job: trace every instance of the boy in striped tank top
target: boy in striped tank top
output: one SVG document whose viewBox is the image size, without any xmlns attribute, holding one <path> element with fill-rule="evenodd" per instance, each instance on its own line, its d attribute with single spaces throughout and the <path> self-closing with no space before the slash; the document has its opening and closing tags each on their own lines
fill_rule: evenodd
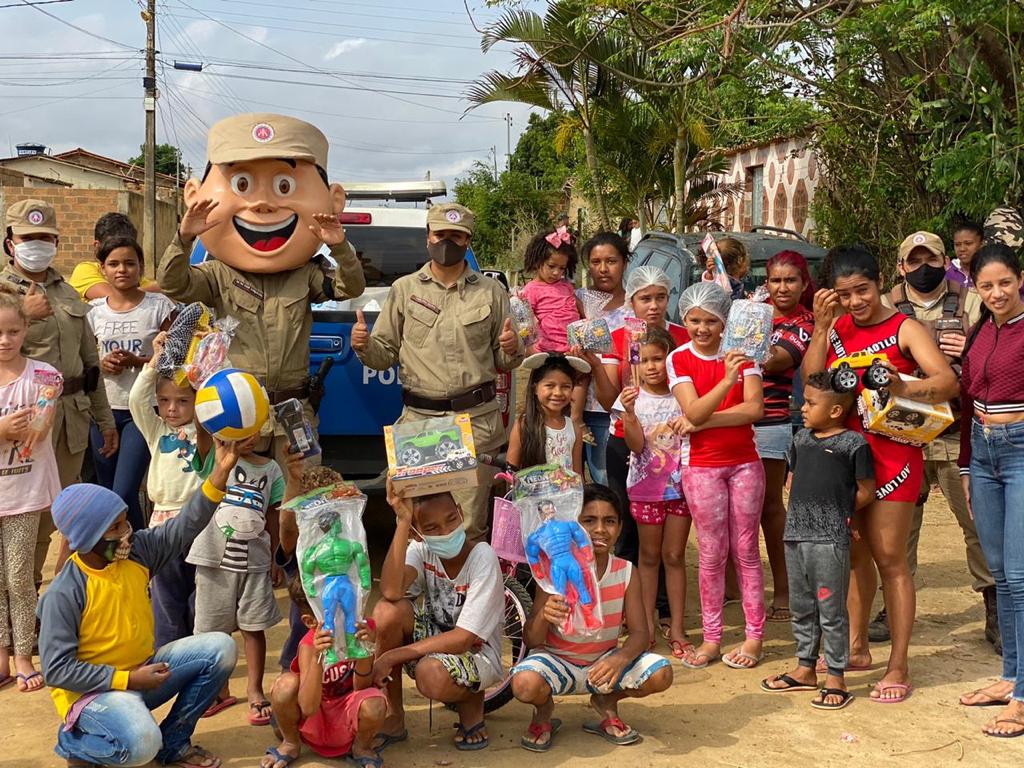
<svg viewBox="0 0 1024 768">
<path fill-rule="evenodd" d="M 552 718 L 554 707 L 553 696 L 591 693 L 590 703 L 601 719 L 583 724 L 584 730 L 617 745 L 635 744 L 642 738 L 638 732 L 620 720 L 617 703 L 624 698 L 641 698 L 666 690 L 672 683 L 673 673 L 668 659 L 649 652 L 650 638 L 644 611 L 640 581 L 630 562 L 612 555 L 623 522 L 619 499 L 607 486 L 593 484 L 585 486 L 583 507 L 578 520 L 592 540 L 604 623 L 596 635 L 564 635 L 560 629 L 570 610 L 563 598 L 538 589 L 525 630 L 526 643 L 532 650 L 525 660 L 512 669 L 512 688 L 517 699 L 535 707 L 534 717 L 521 741 L 522 748 L 539 753 L 548 750 L 562 721 Z M 619 647 L 624 616 L 628 630 L 627 640 Z"/>
</svg>

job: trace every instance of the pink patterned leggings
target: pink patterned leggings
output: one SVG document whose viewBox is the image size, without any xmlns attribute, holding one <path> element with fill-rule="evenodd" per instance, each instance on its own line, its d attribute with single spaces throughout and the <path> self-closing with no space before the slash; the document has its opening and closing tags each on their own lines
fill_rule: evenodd
<svg viewBox="0 0 1024 768">
<path fill-rule="evenodd" d="M 748 639 L 763 639 L 765 619 L 763 576 L 759 547 L 760 520 L 765 486 L 765 478 L 762 461 L 724 467 L 687 467 L 682 474 L 682 482 L 697 532 L 699 556 L 699 583 L 705 643 L 721 644 L 725 587 L 725 570 L 727 560 L 731 554 L 740 588 L 745 620 L 745 632 Z"/>
</svg>

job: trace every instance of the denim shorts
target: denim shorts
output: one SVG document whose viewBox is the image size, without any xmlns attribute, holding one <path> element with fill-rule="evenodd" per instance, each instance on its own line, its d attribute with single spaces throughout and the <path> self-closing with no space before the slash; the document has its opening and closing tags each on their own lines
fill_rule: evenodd
<svg viewBox="0 0 1024 768">
<path fill-rule="evenodd" d="M 755 440 L 757 451 L 761 459 L 784 460 L 793 438 L 792 426 L 790 421 L 778 424 L 760 425 L 754 425 Z"/>
</svg>

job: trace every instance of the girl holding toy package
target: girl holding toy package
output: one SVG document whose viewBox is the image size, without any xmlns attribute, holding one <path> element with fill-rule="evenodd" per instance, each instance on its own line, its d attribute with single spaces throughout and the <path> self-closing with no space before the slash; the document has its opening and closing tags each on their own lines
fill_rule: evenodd
<svg viewBox="0 0 1024 768">
<path fill-rule="evenodd" d="M 516 419 L 510 435 L 507 457 L 509 465 L 520 468 L 544 464 L 556 464 L 582 475 L 583 470 L 582 443 L 572 419 L 567 417 L 574 387 L 579 376 L 590 372 L 590 366 L 580 358 L 539 353 L 526 358 L 522 367 L 532 370 L 528 386 L 529 395 L 523 414 Z"/>
<path fill-rule="evenodd" d="M 875 499 L 854 522 L 855 537 L 850 548 L 852 575 L 849 595 L 850 641 L 849 669 L 868 669 L 871 664 L 867 630 L 876 589 L 875 565 L 881 577 L 893 644 L 886 671 L 870 696 L 874 702 L 901 703 L 911 692 L 907 655 L 915 613 L 915 591 L 907 560 L 907 544 L 914 508 L 924 480 L 923 449 L 870 432 L 864 434 L 872 450 L 876 483 Z M 815 327 L 801 368 L 805 375 L 828 369 L 832 363 L 859 352 L 886 357 L 890 395 L 930 403 L 942 403 L 957 394 L 957 378 L 928 330 L 917 321 L 882 304 L 881 275 L 877 259 L 862 246 L 840 246 L 830 250 L 832 288 L 817 291 L 814 300 Z M 855 411 L 848 417 L 847 428 L 864 433 L 861 417 Z M 900 374 L 910 375 L 919 368 L 925 375 L 924 379 L 909 381 L 900 378 Z M 863 381 L 857 381 L 857 394 L 864 389 Z"/>
<path fill-rule="evenodd" d="M 701 669 L 720 657 L 726 562 L 731 558 L 737 575 L 745 618 L 745 642 L 722 658 L 725 665 L 739 669 L 755 667 L 762 658 L 765 612 L 759 544 L 759 527 L 764 489 L 764 468 L 757 454 L 752 426 L 763 414 L 761 370 L 739 351 L 728 351 L 722 359 L 718 352 L 732 300 L 718 284 L 705 282 L 692 285 L 679 298 L 679 311 L 692 340 L 668 356 L 669 385 L 684 414 L 677 422 L 677 431 L 690 437 L 689 463 L 682 483 L 698 533 L 700 590 L 704 635 L 701 647 L 687 649 L 681 663 L 690 668 Z"/>
<path fill-rule="evenodd" d="M 104 384 L 120 437 L 120 449 L 108 458 L 100 452 L 104 440 L 95 424 L 91 428 L 90 440 L 99 484 L 116 492 L 128 504 L 128 518 L 134 530 L 142 529 L 146 525 L 139 499 L 139 490 L 147 471 L 150 455 L 146 440 L 133 421 L 129 405 L 129 395 L 138 373 L 153 354 L 152 342 L 174 310 L 174 304 L 162 294 L 143 291 L 140 286 L 144 261 L 142 249 L 135 240 L 127 237 L 114 237 L 100 244 L 97 256 L 110 287 L 109 295 L 93 300 L 87 318 L 90 328 L 96 336 Z"/>
<path fill-rule="evenodd" d="M 20 297 L 0 288 L 0 450 L 0 495 L 5 501 L 0 507 L 0 665 L 0 689 L 16 681 L 21 692 L 40 690 L 45 683 L 32 664 L 37 596 L 33 580 L 32 562 L 40 515 L 50 515 L 50 505 L 61 489 L 50 431 L 52 419 L 33 424 L 41 381 L 49 376 L 53 382 L 60 376 L 52 366 L 22 356 L 21 350 L 28 324 Z M 11 647 L 15 675 L 11 674 Z"/>
<path fill-rule="evenodd" d="M 643 590 L 645 617 L 653 640 L 659 569 L 664 565 L 665 581 L 670 613 L 669 643 L 674 657 L 681 658 L 690 644 L 685 634 L 684 623 L 686 580 L 684 555 L 691 522 L 690 513 L 682 491 L 681 479 L 688 456 L 688 438 L 677 434 L 672 426 L 683 413 L 669 388 L 666 361 L 676 344 L 665 329 L 651 327 L 641 340 L 640 357 L 641 387 L 627 387 L 622 392 L 611 412 L 622 421 L 626 442 L 631 452 L 627 489 L 630 513 L 638 525 L 640 550 L 639 573 Z"/>
</svg>

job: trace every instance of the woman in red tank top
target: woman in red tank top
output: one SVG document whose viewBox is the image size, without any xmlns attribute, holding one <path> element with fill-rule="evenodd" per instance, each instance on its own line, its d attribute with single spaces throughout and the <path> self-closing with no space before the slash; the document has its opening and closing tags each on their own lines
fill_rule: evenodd
<svg viewBox="0 0 1024 768">
<path fill-rule="evenodd" d="M 877 500 L 854 516 L 853 529 L 860 535 L 851 542 L 851 580 L 849 598 L 851 668 L 869 667 L 871 661 L 867 631 L 876 586 L 875 565 L 880 573 L 893 646 L 887 668 L 871 695 L 873 701 L 896 704 L 911 694 L 908 660 L 909 643 L 915 615 L 915 591 L 906 556 L 913 507 L 921 491 L 924 477 L 922 450 L 869 432 L 865 434 L 873 453 Z M 877 259 L 862 246 L 841 246 L 830 251 L 832 287 L 817 291 L 814 298 L 815 326 L 802 369 L 804 377 L 827 368 L 832 361 L 856 352 L 885 353 L 889 361 L 891 394 L 931 403 L 946 402 L 958 392 L 957 378 L 927 330 L 920 323 L 882 305 L 882 283 Z M 896 373 L 912 374 L 919 367 L 926 377 L 910 382 L 901 380 Z M 847 425 L 851 430 L 864 431 L 859 416 L 854 412 Z"/>
</svg>

